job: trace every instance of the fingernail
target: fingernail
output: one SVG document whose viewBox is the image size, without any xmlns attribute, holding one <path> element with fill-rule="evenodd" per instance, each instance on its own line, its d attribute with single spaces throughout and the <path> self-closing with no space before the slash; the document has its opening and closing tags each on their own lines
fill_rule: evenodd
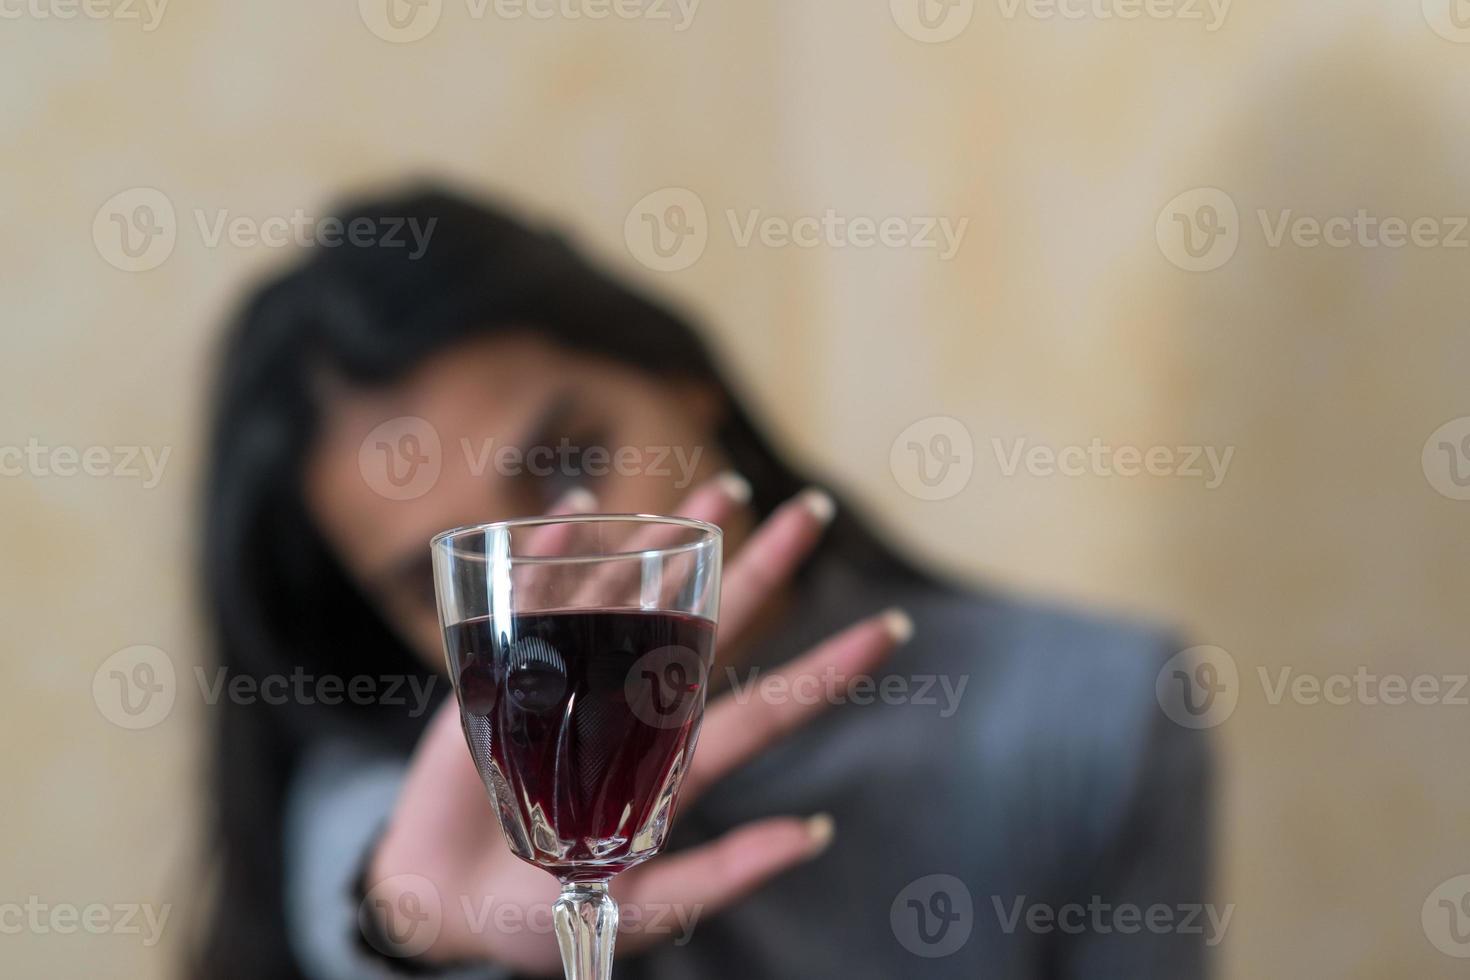
<svg viewBox="0 0 1470 980">
<path fill-rule="evenodd" d="M 585 488 L 578 487 L 570 490 L 558 499 L 552 510 L 575 513 L 589 513 L 596 509 L 597 503 L 595 496 Z"/>
<path fill-rule="evenodd" d="M 817 520 L 823 524 L 829 523 L 835 515 L 836 505 L 833 499 L 827 492 L 816 488 L 809 488 L 801 493 L 799 498 L 802 504 Z"/>
<path fill-rule="evenodd" d="M 826 850 L 833 839 L 835 832 L 835 824 L 831 814 L 823 812 L 812 816 L 806 820 L 805 825 L 812 847 L 810 854 L 814 857 Z"/>
<path fill-rule="evenodd" d="M 739 504 L 747 504 L 752 496 L 752 489 L 750 483 L 741 475 L 733 471 L 724 471 L 714 479 L 728 498 Z"/>
<path fill-rule="evenodd" d="M 885 628 L 896 643 L 902 644 L 907 642 L 914 634 L 914 624 L 910 615 L 901 608 L 895 607 L 885 611 L 882 615 Z"/>
</svg>

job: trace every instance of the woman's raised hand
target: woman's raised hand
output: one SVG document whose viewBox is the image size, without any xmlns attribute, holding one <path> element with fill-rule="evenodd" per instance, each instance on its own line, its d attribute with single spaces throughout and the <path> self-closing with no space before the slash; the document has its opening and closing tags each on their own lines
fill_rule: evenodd
<svg viewBox="0 0 1470 980">
<path fill-rule="evenodd" d="M 551 907 L 560 890 L 553 876 L 515 857 L 507 847 L 496 815 L 466 747 L 454 700 L 442 706 L 418 744 L 393 814 L 369 864 L 365 880 L 377 906 L 420 908 L 420 915 L 438 913 L 437 934 L 425 950 L 421 942 L 404 951 L 436 962 L 490 961 L 520 972 L 557 974 L 561 961 L 551 926 Z M 821 853 L 835 831 L 829 816 L 792 814 L 754 821 L 694 849 L 661 855 L 616 877 L 612 887 L 623 914 L 618 954 L 635 952 L 675 937 L 778 874 Z M 834 509 L 830 496 L 810 489 L 778 508 L 725 564 L 718 643 L 725 648 L 740 642 L 764 604 L 783 586 L 817 542 Z M 820 712 L 841 691 L 826 699 L 717 698 L 708 705 L 700 740 L 681 793 L 681 804 L 690 802 L 720 778 Z M 894 609 L 855 623 L 772 673 L 785 686 L 845 684 L 872 670 L 912 631 L 907 615 Z M 728 473 L 695 489 L 677 514 L 721 525 L 745 505 L 750 490 L 741 478 Z M 572 491 L 551 514 L 590 512 L 596 503 L 586 491 Z"/>
</svg>

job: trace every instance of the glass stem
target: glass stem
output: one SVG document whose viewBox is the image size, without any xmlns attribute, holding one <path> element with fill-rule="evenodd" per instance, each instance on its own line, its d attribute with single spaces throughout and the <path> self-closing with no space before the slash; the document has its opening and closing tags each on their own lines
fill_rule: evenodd
<svg viewBox="0 0 1470 980">
<path fill-rule="evenodd" d="M 618 907 L 608 892 L 608 882 L 567 882 L 553 908 L 555 928 L 563 960 L 566 980 L 610 980 L 614 948 L 619 919 Z"/>
</svg>

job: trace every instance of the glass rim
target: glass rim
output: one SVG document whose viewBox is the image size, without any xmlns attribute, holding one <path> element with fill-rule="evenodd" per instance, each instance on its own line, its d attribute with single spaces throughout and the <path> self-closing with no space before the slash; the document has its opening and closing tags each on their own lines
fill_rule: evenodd
<svg viewBox="0 0 1470 980">
<path fill-rule="evenodd" d="M 585 552 L 538 556 L 512 556 L 512 562 L 521 564 L 532 563 L 581 562 L 631 558 L 653 554 L 675 554 L 707 546 L 711 541 L 722 542 L 723 530 L 715 524 L 691 518 L 637 513 L 544 515 L 464 525 L 437 532 L 429 541 L 431 550 L 436 549 L 461 537 L 505 529 L 527 528 L 552 524 L 584 523 L 661 524 L 683 527 L 706 536 L 685 543 L 656 547 L 592 553 Z"/>
</svg>

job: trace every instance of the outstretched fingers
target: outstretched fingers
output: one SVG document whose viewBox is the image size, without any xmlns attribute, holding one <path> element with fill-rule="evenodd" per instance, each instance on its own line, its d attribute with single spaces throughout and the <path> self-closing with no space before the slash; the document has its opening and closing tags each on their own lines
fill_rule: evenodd
<svg viewBox="0 0 1470 980">
<path fill-rule="evenodd" d="M 791 576 L 813 549 L 836 512 L 832 497 L 820 490 L 808 489 L 780 506 L 752 534 L 734 558 L 726 563 L 721 600 L 720 631 L 723 644 L 735 641 L 751 623 L 759 609 Z"/>
<path fill-rule="evenodd" d="M 821 854 L 835 835 L 832 819 L 824 814 L 804 819 L 796 817 L 774 817 L 746 824 L 709 843 L 661 858 L 621 877 L 613 885 L 625 918 L 634 908 L 644 922 L 664 921 L 668 927 L 660 929 L 646 928 L 619 938 L 620 952 L 632 952 L 667 938 L 663 933 L 678 930 L 688 935 L 702 918 L 715 914 L 781 873 Z"/>
<path fill-rule="evenodd" d="M 686 799 L 698 795 L 703 789 L 832 705 L 841 703 L 853 682 L 867 675 L 913 634 L 912 620 L 902 610 L 892 609 L 847 628 L 800 657 L 744 687 L 735 687 L 708 707 L 699 744 L 684 785 Z"/>
</svg>

